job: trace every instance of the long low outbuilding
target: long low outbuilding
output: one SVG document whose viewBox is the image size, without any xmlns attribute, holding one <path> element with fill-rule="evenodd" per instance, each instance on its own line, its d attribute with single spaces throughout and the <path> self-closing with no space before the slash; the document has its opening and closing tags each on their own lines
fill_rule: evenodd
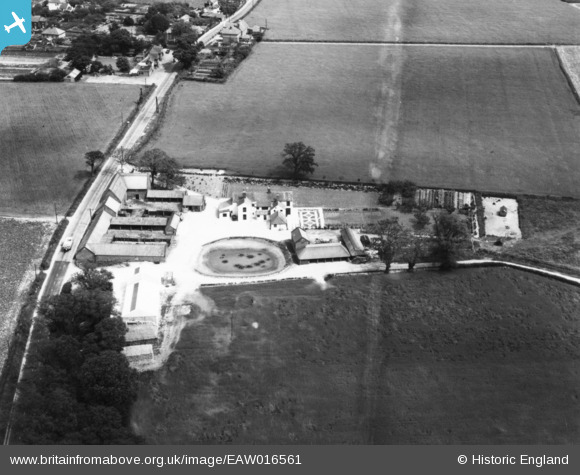
<svg viewBox="0 0 580 475">
<path fill-rule="evenodd" d="M 101 264 L 111 264 L 134 261 L 151 261 L 157 263 L 164 262 L 166 257 L 167 243 L 90 243 L 86 245 L 77 253 L 76 258 L 79 260 Z"/>
</svg>

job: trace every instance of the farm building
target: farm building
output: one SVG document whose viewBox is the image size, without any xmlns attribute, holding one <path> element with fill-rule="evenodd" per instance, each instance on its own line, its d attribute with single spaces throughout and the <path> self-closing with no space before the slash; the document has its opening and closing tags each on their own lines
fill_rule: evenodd
<svg viewBox="0 0 580 475">
<path fill-rule="evenodd" d="M 146 195 L 147 191 L 150 187 L 151 183 L 151 179 L 149 173 L 129 173 L 123 174 L 121 176 L 125 182 L 126 186 L 126 199 L 144 199 Z"/>
<path fill-rule="evenodd" d="M 75 82 L 79 80 L 81 76 L 81 74 L 80 70 L 76 69 L 73 69 L 64 79 L 65 81 L 70 82 Z"/>
<path fill-rule="evenodd" d="M 132 278 L 128 280 L 123 300 L 121 312 L 121 316 L 123 320 L 127 325 L 146 324 L 158 325 L 161 313 L 161 299 L 160 295 L 161 283 L 161 278 L 151 269 L 144 267 L 136 267 Z"/>
<path fill-rule="evenodd" d="M 194 194 L 188 194 L 184 195 L 182 205 L 184 210 L 193 211 L 204 211 L 206 203 L 205 200 L 205 196 L 201 194 L 196 193 Z"/>
<path fill-rule="evenodd" d="M 121 175 L 116 174 L 111 180 L 108 187 L 103 196 L 105 198 L 112 197 L 122 204 L 125 199 L 127 190 L 127 185 L 125 181 Z"/>
<path fill-rule="evenodd" d="M 165 262 L 167 243 L 132 243 L 122 242 L 120 243 L 88 243 L 76 254 L 75 258 L 80 261 L 90 262 L 100 264 L 113 264 L 132 261 L 139 262 L 143 261 L 160 262 Z"/>
<path fill-rule="evenodd" d="M 112 197 L 110 195 L 106 200 L 103 206 L 104 211 L 111 215 L 112 217 L 116 217 L 121 207 L 121 203 L 120 203 Z"/>
<path fill-rule="evenodd" d="M 147 362 L 152 361 L 154 357 L 153 348 L 152 344 L 144 344 L 140 345 L 127 346 L 123 348 L 123 352 L 127 358 L 127 360 L 131 363 Z"/>
<path fill-rule="evenodd" d="M 291 232 L 293 249 L 299 264 L 317 263 L 347 260 L 351 258 L 349 251 L 340 243 L 312 244 L 304 231 L 300 228 L 296 228 Z"/>
<path fill-rule="evenodd" d="M 82 240 L 75 258 L 81 261 L 97 263 L 114 263 L 130 261 L 143 261 L 164 262 L 167 248 L 172 242 L 172 238 L 176 232 L 180 219 L 176 213 L 177 209 L 165 210 L 150 209 L 146 202 L 131 206 L 124 201 L 127 194 L 136 197 L 148 192 L 149 179 L 147 174 L 114 175 L 102 199 L 101 204 L 94 214 Z M 173 209 L 180 204 L 172 203 L 152 203 L 153 207 L 170 205 Z M 127 212 L 135 212 L 135 215 L 127 216 Z"/>
<path fill-rule="evenodd" d="M 150 202 L 169 202 L 182 203 L 185 193 L 183 190 L 160 190 L 148 189 L 146 195 L 146 200 Z"/>
<path fill-rule="evenodd" d="M 347 227 L 340 230 L 341 237 L 344 244 L 350 253 L 351 257 L 362 257 L 367 255 L 361 242 L 360 239 L 352 229 Z"/>
</svg>

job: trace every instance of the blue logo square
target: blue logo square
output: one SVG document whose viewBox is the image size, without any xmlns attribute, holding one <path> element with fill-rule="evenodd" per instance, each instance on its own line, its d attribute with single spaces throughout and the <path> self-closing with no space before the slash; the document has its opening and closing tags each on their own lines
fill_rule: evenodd
<svg viewBox="0 0 580 475">
<path fill-rule="evenodd" d="M 25 45 L 30 41 L 32 28 L 31 21 L 31 0 L 0 0 L 0 53 L 4 47 L 14 45 Z"/>
</svg>

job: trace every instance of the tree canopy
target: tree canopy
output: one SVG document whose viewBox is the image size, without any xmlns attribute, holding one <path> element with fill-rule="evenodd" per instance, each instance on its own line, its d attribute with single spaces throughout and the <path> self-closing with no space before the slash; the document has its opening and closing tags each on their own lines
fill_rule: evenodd
<svg viewBox="0 0 580 475">
<path fill-rule="evenodd" d="M 98 167 L 105 159 L 104 154 L 100 151 L 90 151 L 85 154 L 85 160 L 86 164 L 90 167 L 91 171 L 91 175 L 93 175 L 96 167 Z"/>
<path fill-rule="evenodd" d="M 307 146 L 302 142 L 286 143 L 282 153 L 283 161 L 283 165 L 291 171 L 293 179 L 297 180 L 307 174 L 312 174 L 318 165 L 314 160 L 315 154 L 315 150 L 311 146 Z"/>
<path fill-rule="evenodd" d="M 435 253 L 441 262 L 442 269 L 449 269 L 455 267 L 457 261 L 456 256 L 459 246 L 467 240 L 470 234 L 465 220 L 462 216 L 455 213 L 451 214 L 446 211 L 443 211 L 433 216 L 434 223 L 433 227 L 436 241 Z"/>
<path fill-rule="evenodd" d="M 175 160 L 171 158 L 163 151 L 159 149 L 152 149 L 146 151 L 137 162 L 137 166 L 142 169 L 148 171 L 151 175 L 151 182 L 153 188 L 155 179 L 158 176 L 165 182 L 166 186 L 171 186 L 179 184 L 182 182 L 179 165 Z"/>
<path fill-rule="evenodd" d="M 132 444 L 139 443 L 140 439 L 131 433 L 128 424 L 131 405 L 136 399 L 136 372 L 129 367 L 126 357 L 122 353 L 127 327 L 114 311 L 115 300 L 112 293 L 111 274 L 106 271 L 88 269 L 73 277 L 69 291 L 43 299 L 38 310 L 40 317 L 38 335 L 30 350 L 27 378 L 22 382 L 13 428 L 15 439 L 18 443 L 31 444 Z"/>
<path fill-rule="evenodd" d="M 379 242 L 376 245 L 379 257 L 384 264 L 385 262 L 385 274 L 390 272 L 391 265 L 402 246 L 403 243 L 406 236 L 404 229 L 398 221 L 398 218 L 391 218 L 389 219 L 382 220 L 370 227 L 369 232 L 378 235 Z"/>
</svg>

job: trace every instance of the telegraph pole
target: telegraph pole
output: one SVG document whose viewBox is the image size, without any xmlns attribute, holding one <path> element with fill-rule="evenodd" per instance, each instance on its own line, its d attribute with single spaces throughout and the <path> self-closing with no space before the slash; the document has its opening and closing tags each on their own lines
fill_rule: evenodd
<svg viewBox="0 0 580 475">
<path fill-rule="evenodd" d="M 55 222 L 58 226 L 58 217 L 57 212 L 56 203 L 54 203 L 54 208 L 55 218 Z"/>
</svg>

